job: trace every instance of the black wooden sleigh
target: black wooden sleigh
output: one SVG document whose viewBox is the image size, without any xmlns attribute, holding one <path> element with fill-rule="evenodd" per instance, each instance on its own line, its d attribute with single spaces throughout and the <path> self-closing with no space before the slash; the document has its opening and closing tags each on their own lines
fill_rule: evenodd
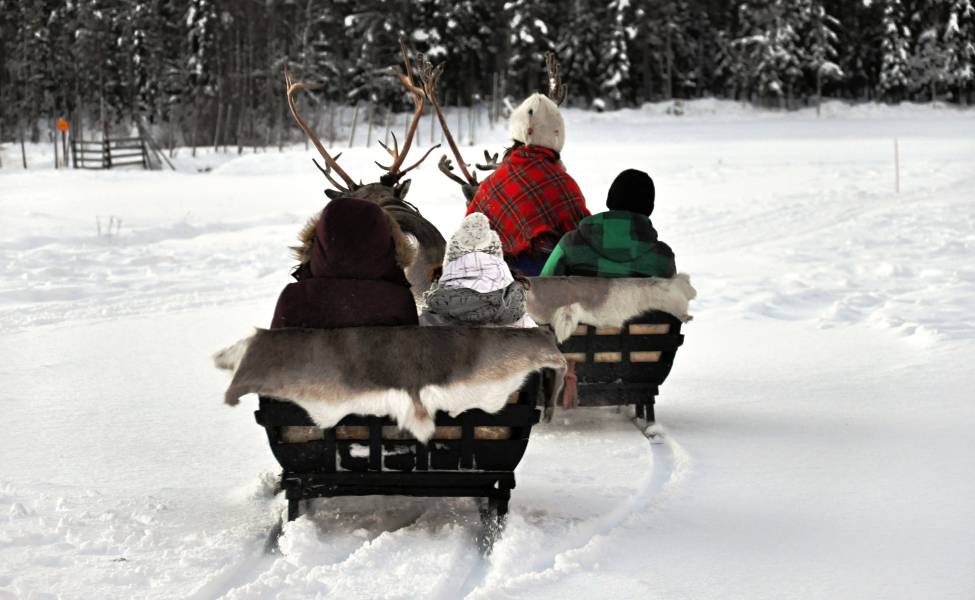
<svg viewBox="0 0 975 600">
<path fill-rule="evenodd" d="M 583 324 L 579 325 L 572 336 L 561 342 L 560 349 L 567 360 L 572 362 L 577 379 L 579 406 L 607 406 L 634 405 L 637 417 L 652 423 L 655 419 L 654 405 L 660 387 L 670 373 L 677 350 L 683 343 L 680 320 L 664 312 L 650 311 L 633 318 L 618 328 L 600 328 Z"/>
<path fill-rule="evenodd" d="M 439 411 L 435 418 L 436 429 L 431 440 L 424 445 L 402 430 L 388 417 L 349 415 L 330 429 L 316 427 L 306 412 L 294 403 L 261 396 L 256 421 L 265 428 L 272 452 L 283 469 L 281 485 L 288 502 L 288 521 L 298 518 L 301 500 L 345 496 L 390 495 L 433 497 L 471 497 L 487 499 L 482 515 L 492 527 L 499 528 L 507 512 L 511 491 L 515 486 L 514 470 L 525 453 L 531 429 L 540 419 L 539 403 L 549 379 L 539 372 L 529 376 L 522 387 L 499 413 L 490 414 L 480 410 L 468 410 L 455 417 Z"/>
</svg>

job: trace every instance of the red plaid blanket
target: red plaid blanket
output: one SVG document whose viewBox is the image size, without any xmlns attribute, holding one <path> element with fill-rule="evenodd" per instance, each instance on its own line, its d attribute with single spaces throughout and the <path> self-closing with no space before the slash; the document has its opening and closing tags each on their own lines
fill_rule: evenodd
<svg viewBox="0 0 975 600">
<path fill-rule="evenodd" d="M 543 234 L 550 233 L 557 239 L 567 232 L 575 229 L 579 221 L 590 214 L 586 207 L 584 198 L 577 184 L 561 165 L 558 154 L 552 150 L 536 146 L 523 146 L 515 149 L 507 159 L 480 186 L 466 213 L 479 212 L 484 213 L 500 237 L 505 256 L 516 256 L 531 248 L 531 241 Z"/>
</svg>

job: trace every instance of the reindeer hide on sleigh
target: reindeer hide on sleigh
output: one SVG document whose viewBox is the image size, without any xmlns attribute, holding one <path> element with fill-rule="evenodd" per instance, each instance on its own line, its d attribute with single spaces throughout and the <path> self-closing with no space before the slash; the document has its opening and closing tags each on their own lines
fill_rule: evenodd
<svg viewBox="0 0 975 600">
<path fill-rule="evenodd" d="M 396 326 L 325 329 L 258 329 L 255 334 L 214 355 L 215 366 L 235 372 L 225 395 L 225 403 L 235 406 L 243 394 L 254 393 L 291 401 L 302 407 L 319 427 L 330 428 L 349 414 L 388 416 L 422 442 L 428 441 L 435 429 L 433 417 L 439 409 L 454 415 L 476 407 L 492 414 L 503 408 L 509 396 L 520 388 L 528 374 L 546 367 L 557 371 L 551 402 L 560 394 L 566 364 L 550 332 L 542 328 L 524 329 Z"/>
<path fill-rule="evenodd" d="M 672 278 L 604 278 L 569 276 L 532 278 L 527 300 L 527 311 L 537 323 L 552 325 L 559 343 L 570 337 L 580 323 L 601 327 L 620 327 L 627 321 L 647 311 L 656 310 L 668 313 L 686 323 L 692 318 L 688 313 L 688 302 L 696 297 L 696 290 L 691 286 L 689 275 L 680 273 Z"/>
</svg>

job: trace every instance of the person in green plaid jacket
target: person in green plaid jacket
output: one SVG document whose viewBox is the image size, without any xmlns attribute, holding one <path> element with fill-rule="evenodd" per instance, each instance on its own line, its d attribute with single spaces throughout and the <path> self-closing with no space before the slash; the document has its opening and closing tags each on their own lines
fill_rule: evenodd
<svg viewBox="0 0 975 600">
<path fill-rule="evenodd" d="M 649 217 L 653 210 L 655 191 L 652 178 L 645 172 L 629 169 L 617 176 L 610 188 L 607 200 L 607 211 L 584 218 L 575 230 L 563 235 L 542 269 L 540 276 L 572 275 L 602 277 L 673 277 L 676 273 L 674 254 L 668 245 L 660 241 Z"/>
</svg>

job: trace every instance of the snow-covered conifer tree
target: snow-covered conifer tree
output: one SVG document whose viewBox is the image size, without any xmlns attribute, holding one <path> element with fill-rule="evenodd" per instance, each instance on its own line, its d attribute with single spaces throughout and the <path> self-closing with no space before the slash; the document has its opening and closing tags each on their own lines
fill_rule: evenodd
<svg viewBox="0 0 975 600">
<path fill-rule="evenodd" d="M 623 99 L 623 90 L 630 79 L 630 61 L 627 40 L 627 30 L 629 0 L 612 0 L 609 4 L 606 14 L 604 35 L 600 47 L 601 77 L 597 80 L 600 92 L 609 100 L 618 106 Z"/>
<path fill-rule="evenodd" d="M 881 92 L 889 97 L 899 97 L 908 84 L 908 51 L 910 35 L 910 31 L 904 23 L 903 11 L 900 0 L 885 0 L 883 16 L 883 37 L 881 43 L 882 59 L 878 85 Z"/>
<path fill-rule="evenodd" d="M 545 68 L 544 59 L 545 52 L 554 50 L 556 46 L 557 32 L 554 27 L 565 15 L 565 6 L 560 12 L 552 3 L 539 0 L 512 0 L 504 4 L 504 12 L 508 17 L 508 44 L 509 48 L 508 67 L 509 78 L 520 82 L 524 93 L 537 91 Z"/>
<path fill-rule="evenodd" d="M 802 74 L 802 53 L 799 43 L 800 13 L 797 0 L 759 0 L 740 5 L 740 22 L 744 25 L 743 35 L 733 42 L 748 56 L 752 71 L 751 75 L 755 90 L 761 97 L 773 97 L 789 105 L 797 82 Z"/>
<path fill-rule="evenodd" d="M 186 17 L 186 24 L 188 31 L 187 39 L 189 44 L 187 62 L 187 68 L 189 83 L 196 93 L 212 94 L 212 83 L 211 76 L 214 72 L 215 40 L 215 34 L 218 23 L 216 10 L 212 0 L 191 0 Z"/>
<path fill-rule="evenodd" d="M 837 38 L 836 31 L 841 23 L 827 12 L 821 0 L 805 0 L 802 5 L 805 28 L 804 51 L 803 55 L 807 70 L 813 73 L 816 84 L 817 115 L 819 113 L 822 96 L 822 89 L 824 81 L 834 80 L 843 77 L 843 70 L 833 61 L 837 56 L 836 46 Z"/>
<path fill-rule="evenodd" d="M 975 8 L 971 0 L 951 0 L 948 20 L 943 37 L 947 56 L 947 75 L 949 83 L 955 87 L 958 101 L 965 102 L 967 89 L 975 78 Z"/>
</svg>

